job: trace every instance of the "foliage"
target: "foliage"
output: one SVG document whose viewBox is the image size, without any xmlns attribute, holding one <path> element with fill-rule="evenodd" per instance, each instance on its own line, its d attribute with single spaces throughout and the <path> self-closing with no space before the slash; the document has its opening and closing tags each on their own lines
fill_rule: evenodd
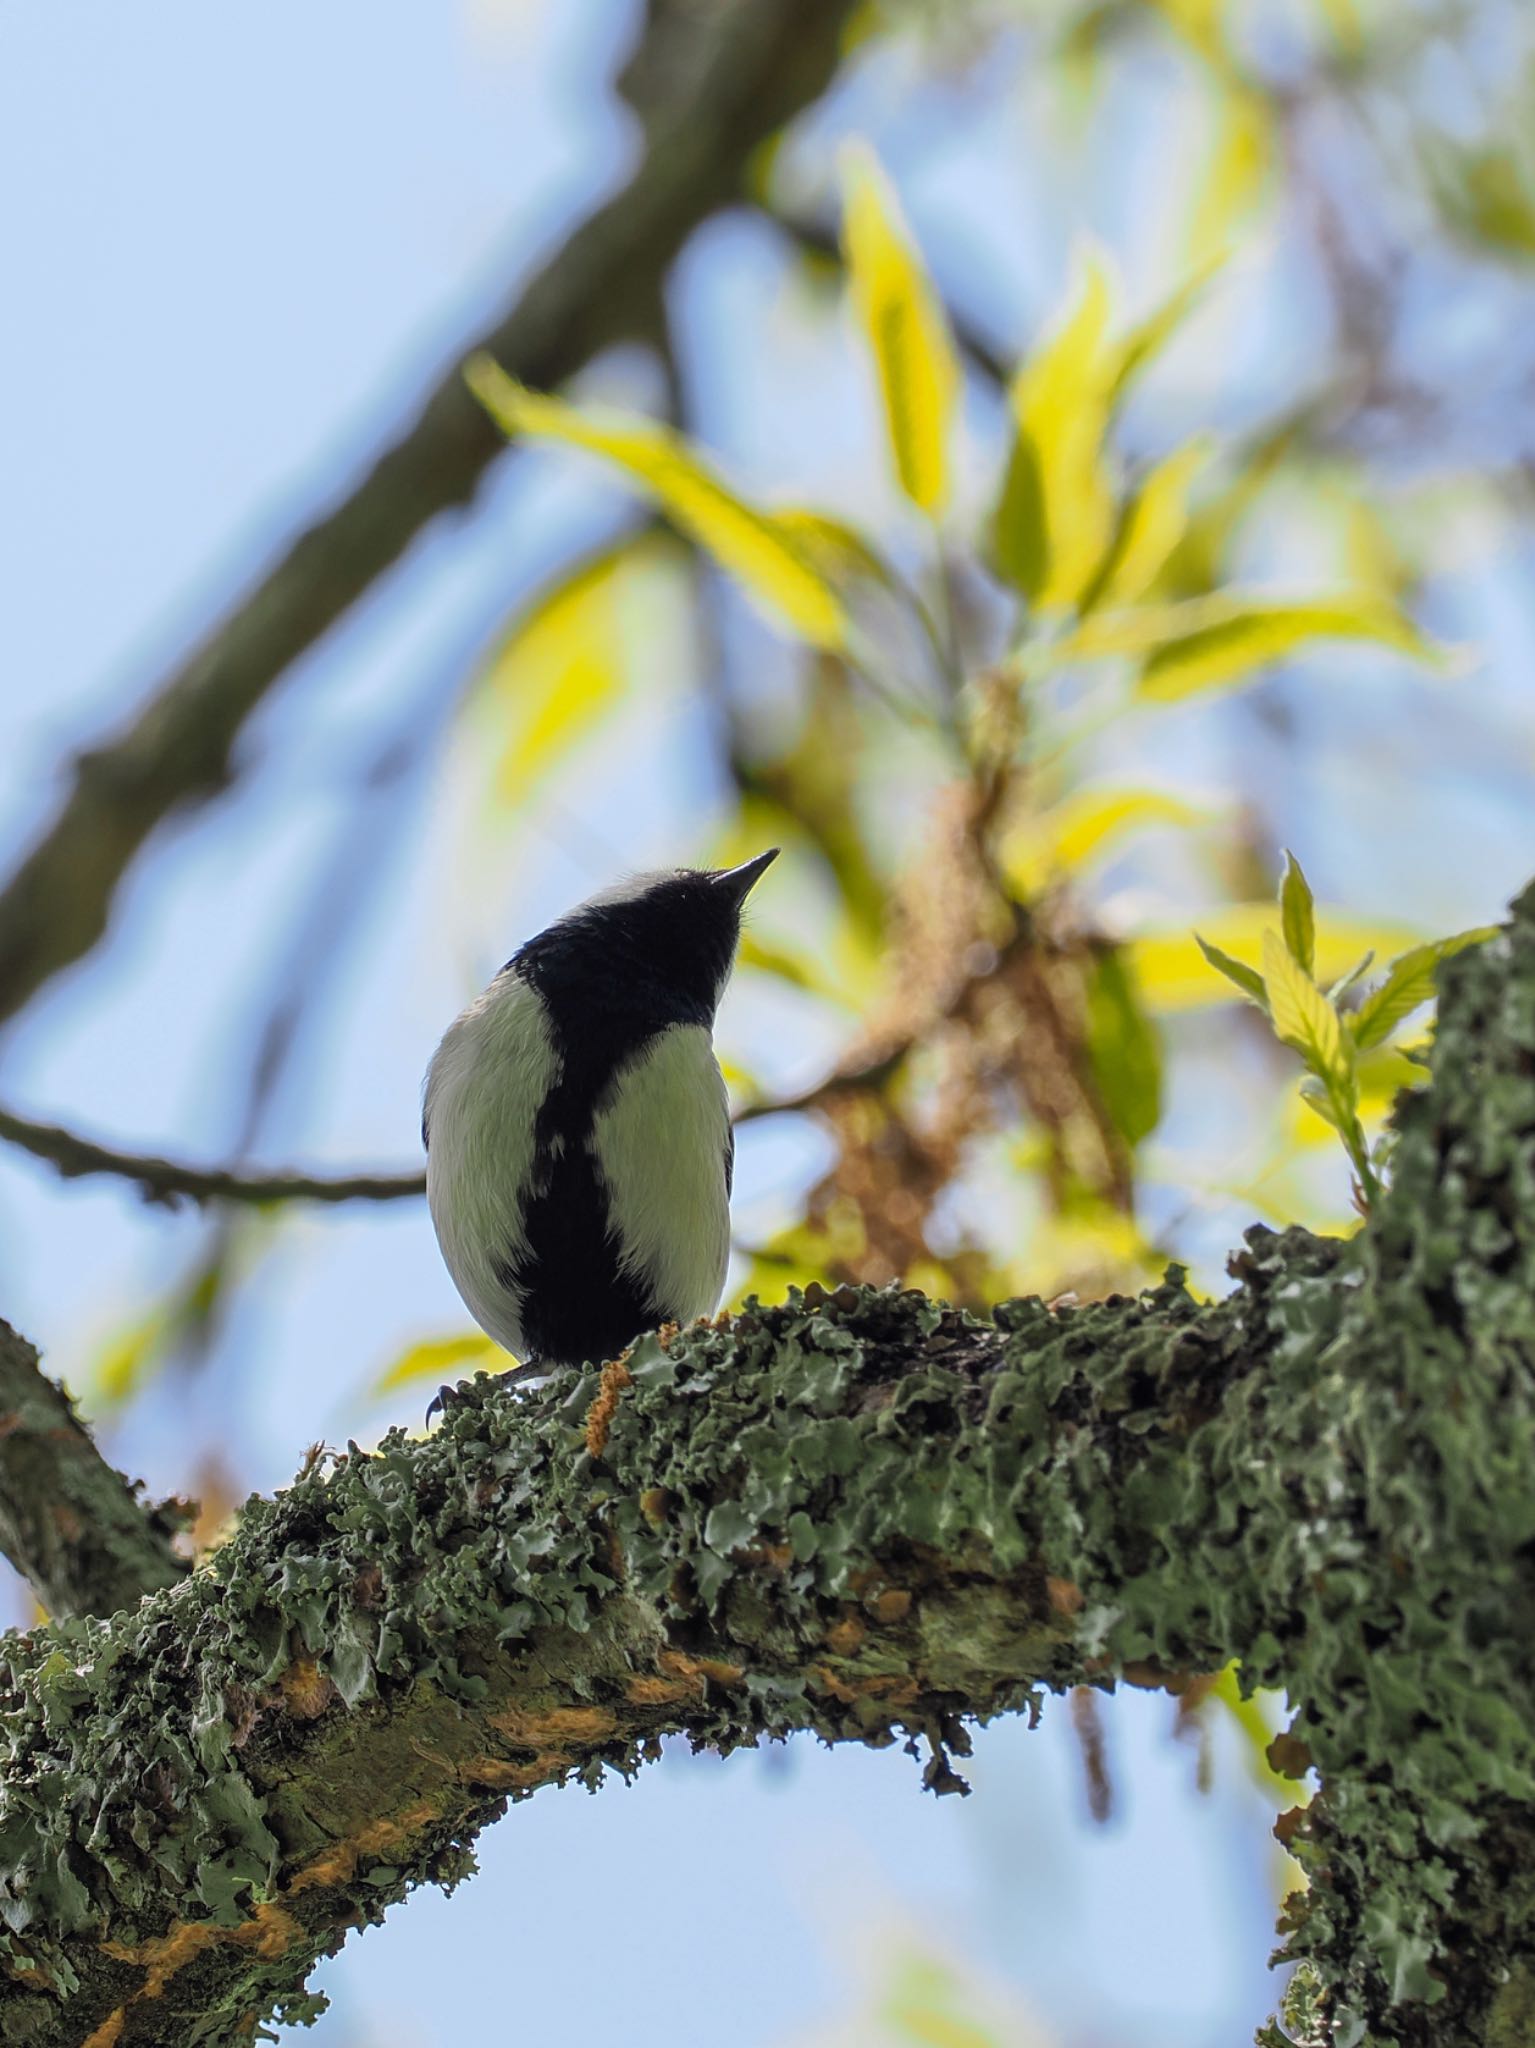
<svg viewBox="0 0 1535 2048">
<path fill-rule="evenodd" d="M 726 1749 L 795 1727 L 881 1744 L 901 1725 L 929 1732 L 928 1784 L 955 1791 L 956 1704 L 983 1714 L 1029 1703 L 1035 1689 L 1240 1664 L 1242 1685 L 1284 1686 L 1299 1703 L 1282 1762 L 1315 1761 L 1328 1786 L 1292 1839 L 1313 1880 L 1290 1925 L 1336 2039 L 1410 2042 L 1422 2007 L 1495 2040 L 1506 1992 L 1462 1938 L 1467 1915 L 1505 1944 L 1527 1934 L 1475 1846 L 1535 1796 L 1523 1597 L 1535 1415 L 1530 1339 L 1532 1242 L 1516 1201 L 1535 1102 L 1535 889 L 1504 934 L 1459 959 L 1429 1089 L 1402 1107 L 1398 1174 L 1368 1230 L 1349 1243 L 1252 1231 L 1229 1300 L 1198 1304 L 1176 1274 L 1138 1298 L 1053 1310 L 1034 1297 L 1003 1303 L 983 1322 L 901 1289 L 817 1291 L 638 1343 L 625 1363 L 557 1372 L 532 1396 L 482 1375 L 449 1406 L 438 1435 L 312 1463 L 185 1584 L 113 1619 L 6 1639 L 1 1839 L 11 2038 L 49 2048 L 61 2038 L 54 1995 L 79 1989 L 205 2020 L 214 2040 L 292 1991 L 337 1928 L 372 1919 L 422 1878 L 455 1883 L 470 1868 L 467 1841 L 509 1791 L 638 1766 L 662 1726 Z M 189 1897 L 198 1901 L 200 1971 L 171 1970 Z M 381 1753 L 412 1759 L 408 1807 L 377 1763 Z M 1461 1304 L 1467 1345 L 1443 1341 L 1445 1292 Z M 1465 1372 L 1468 1345 L 1503 1359 L 1502 1376 Z M 346 1708 L 370 1701 L 367 1747 Z"/>
<path fill-rule="evenodd" d="M 1106 255 L 1085 250 L 1066 303 L 1013 373 L 990 506 L 955 510 L 958 356 L 940 300 L 873 152 L 862 144 L 845 157 L 845 240 L 851 301 L 876 388 L 889 462 L 927 539 L 879 541 L 842 516 L 755 503 L 687 438 L 643 418 L 577 407 L 517 388 L 487 361 L 470 365 L 470 385 L 509 435 L 568 444 L 604 458 L 697 548 L 805 644 L 811 665 L 804 742 L 774 753 L 734 743 L 743 812 L 734 837 L 767 836 L 828 869 L 840 899 L 830 931 L 813 941 L 749 936 L 746 965 L 862 1014 L 842 1064 L 872 1078 L 840 1081 L 812 1104 L 831 1132 L 837 1156 L 794 1220 L 754 1247 L 746 1284 L 916 1276 L 960 1301 L 978 1302 L 1011 1284 L 1101 1289 L 1145 1274 L 1156 1254 L 1136 1228 L 1136 1159 L 1161 1119 L 1161 1014 L 1187 1001 L 1175 962 L 1103 926 L 1089 884 L 1137 833 L 1206 834 L 1216 821 L 1210 807 L 1166 787 L 1083 780 L 1081 735 L 1252 686 L 1276 663 L 1330 640 L 1356 639 L 1423 661 L 1435 650 L 1398 602 L 1380 589 L 1290 591 L 1188 580 L 1193 490 L 1225 460 L 1208 432 L 1131 471 L 1116 445 L 1126 404 L 1219 282 L 1219 263 L 1206 260 L 1149 312 L 1130 319 Z M 1359 1118 L 1359 1092 L 1326 1008 L 1287 953 L 1270 962 L 1283 1039 L 1304 1046 L 1367 1192 L 1377 1184 Z M 952 1230 L 953 1201 L 989 1145 L 1036 1166 L 1049 1222 L 1020 1259 L 1011 1231 Z M 899 735 L 921 765 L 927 821 L 893 871 L 873 846 L 868 806 L 876 755 Z M 1330 955 L 1336 936 L 1310 912 L 1314 946 Z M 844 740 L 827 754 L 833 703 Z"/>
<path fill-rule="evenodd" d="M 1205 959 L 1268 1018 L 1279 1041 L 1300 1054 L 1309 1078 L 1302 1085 L 1300 1098 L 1339 1134 L 1354 1172 L 1356 1201 L 1365 1212 L 1381 1191 L 1380 1170 L 1387 1138 L 1370 1147 L 1361 1121 L 1358 1054 L 1385 1044 L 1401 1024 L 1433 997 L 1438 964 L 1464 948 L 1493 936 L 1496 927 L 1480 927 L 1437 942 L 1414 947 L 1387 964 L 1379 978 L 1367 986 L 1374 955 L 1369 951 L 1325 989 L 1315 981 L 1316 923 L 1312 891 L 1298 861 L 1287 852 L 1279 889 L 1280 929 L 1264 931 L 1261 972 L 1195 934 Z"/>
<path fill-rule="evenodd" d="M 762 153 L 754 183 L 787 283 L 762 332 L 710 337 L 702 375 L 680 283 L 636 320 L 665 417 L 635 412 L 633 363 L 596 367 L 630 395 L 626 409 L 530 389 L 479 356 L 469 383 L 510 436 L 622 485 L 613 522 L 531 578 L 517 558 L 489 653 L 448 680 L 452 710 L 392 743 L 396 756 L 442 757 L 438 815 L 486 832 L 450 889 L 466 985 L 513 914 L 542 829 L 612 869 L 662 808 L 679 858 L 739 857 L 771 837 L 788 852 L 740 955 L 744 1002 L 726 1021 L 725 1069 L 745 1116 L 787 1105 L 814 1130 L 782 1188 L 739 1204 L 738 1298 L 818 1282 L 907 1280 L 973 1309 L 1010 1295 L 1131 1291 L 1191 1248 L 1209 1288 L 1236 1215 L 1333 1223 L 1347 1184 L 1372 1218 L 1392 1213 L 1394 1099 L 1421 1084 L 1440 967 L 1489 929 L 1429 937 L 1477 908 L 1435 913 L 1390 884 L 1392 850 L 1429 831 L 1439 717 L 1416 719 L 1451 666 L 1423 620 L 1475 632 L 1530 529 L 1527 296 L 1535 244 L 1527 22 L 1509 6 L 1309 0 L 1270 13 L 1210 0 L 974 0 L 963 9 L 887 0 L 863 11 L 849 46 L 877 59 L 882 37 L 953 112 L 1002 104 L 986 83 L 1018 49 L 1027 172 L 966 216 L 931 204 L 930 161 L 893 132 L 890 177 L 868 143 L 843 150 L 839 178 L 795 137 Z M 1363 1676 L 1384 1768 L 1419 1774 L 1423 1828 L 1343 1804 L 1340 1867 L 1366 1889 L 1388 1868 L 1370 1933 L 1395 1985 L 1434 1996 L 1432 1907 L 1467 1821 L 1398 1708 L 1414 1676 L 1390 1648 Z M 752 379 L 788 302 L 860 355 L 879 444 L 843 464 L 824 506 L 791 475 L 797 399 L 781 395 L 784 461 L 716 453 L 711 381 Z M 274 1210 L 217 1237 L 105 1340 L 90 1385 L 105 1404 L 137 1400 L 166 1366 L 202 1369 L 240 1292 L 297 1230 Z M 687 811 L 628 776 L 610 813 L 583 785 L 641 724 L 707 730 L 708 795 Z M 1432 1242 L 1405 1247 L 1410 1364 L 1434 1349 L 1422 1302 L 1448 1325 L 1488 1295 Z M 409 1345 L 376 1373 L 382 1401 L 500 1357 L 484 1338 L 450 1331 Z M 994 362 L 1009 300 L 979 289 L 992 215 L 1029 254 L 1021 343 Z M 1319 1295 L 1303 1277 L 1290 1302 L 1286 1370 L 1355 1371 L 1326 1348 Z M 235 1882 L 244 1818 L 197 1812 L 213 1886 Z M 1339 1997 L 1324 1974 L 1296 1978 L 1294 2027 L 1332 2028 Z M 1260 1749 L 1263 1722 L 1242 1694 L 1264 1658 L 1210 1695 Z M 1325 1593 L 1344 1612 L 1376 1560 L 1330 1555 Z M 1495 1284 L 1497 1370 L 1525 1340 Z M 1267 899 L 1281 837 L 1301 845 L 1322 897 L 1287 855 L 1276 908 Z M 1239 375 L 1255 323 L 1271 331 L 1268 381 Z M 1339 1405 L 1348 1421 L 1379 1394 L 1366 1360 Z M 1063 221 L 1077 241 L 1069 283 L 1057 292 L 1052 236 Z M 1465 687 L 1464 727 L 1496 732 L 1487 691 Z M 79 1707 L 74 1666 L 48 1680 L 61 1718 Z M 189 1429 L 227 1429 L 216 1403 L 180 1402 Z M 1472 1730 L 1486 1756 L 1507 1760 L 1503 1723 Z M 1497 1220 L 1479 1220 L 1489 1263 L 1508 1257 Z M 1323 1904 L 1303 1940 L 1338 1947 Z M 1121 241 L 1129 283 L 1085 223 Z M 361 834 L 354 871 L 388 868 Z M 1297 1585 L 1323 1571 L 1311 1551 L 1292 1560 Z M 965 2024 L 922 2006 L 913 2027 Z"/>
</svg>

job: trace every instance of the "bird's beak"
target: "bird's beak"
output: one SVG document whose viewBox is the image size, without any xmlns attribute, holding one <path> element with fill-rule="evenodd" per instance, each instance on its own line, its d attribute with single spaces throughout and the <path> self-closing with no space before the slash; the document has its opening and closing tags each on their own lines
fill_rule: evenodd
<svg viewBox="0 0 1535 2048">
<path fill-rule="evenodd" d="M 761 876 L 777 857 L 780 849 L 773 847 L 733 869 L 716 872 L 713 879 L 716 885 L 736 906 L 740 905 Z"/>
</svg>

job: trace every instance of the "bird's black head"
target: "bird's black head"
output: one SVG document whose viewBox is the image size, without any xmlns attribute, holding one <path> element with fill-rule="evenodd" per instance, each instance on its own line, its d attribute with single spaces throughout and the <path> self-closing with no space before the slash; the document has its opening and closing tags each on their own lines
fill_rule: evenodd
<svg viewBox="0 0 1535 2048">
<path fill-rule="evenodd" d="M 667 1018 L 711 1023 L 730 971 L 738 942 L 744 899 L 779 851 L 775 847 L 728 871 L 682 869 L 639 875 L 589 898 L 521 948 L 511 964 L 547 998 L 645 1013 L 654 1010 Z"/>
</svg>

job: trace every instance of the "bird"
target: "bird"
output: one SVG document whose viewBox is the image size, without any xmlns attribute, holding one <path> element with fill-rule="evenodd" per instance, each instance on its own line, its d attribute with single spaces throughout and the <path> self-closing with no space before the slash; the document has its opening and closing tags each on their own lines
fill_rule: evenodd
<svg viewBox="0 0 1535 2048">
<path fill-rule="evenodd" d="M 729 1257 L 735 1134 L 712 1038 L 715 1013 L 734 964 L 745 898 L 780 851 L 776 846 L 731 869 L 669 869 L 634 875 L 586 899 L 525 943 L 448 1028 L 429 1065 L 424 1085 L 422 1126 L 430 1215 L 448 1272 L 478 1326 L 531 1372 L 618 1358 L 644 1332 L 710 1314 L 719 1306 Z"/>
</svg>

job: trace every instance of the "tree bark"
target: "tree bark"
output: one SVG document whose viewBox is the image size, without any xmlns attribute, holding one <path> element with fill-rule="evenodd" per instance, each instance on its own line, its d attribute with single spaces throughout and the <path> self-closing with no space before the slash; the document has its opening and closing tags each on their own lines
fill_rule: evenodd
<svg viewBox="0 0 1535 2048">
<path fill-rule="evenodd" d="M 1240 1660 L 1245 1683 L 1285 1688 L 1296 1714 L 1276 1757 L 1323 1780 L 1291 1843 L 1311 1877 L 1287 1930 L 1299 1972 L 1286 2021 L 1300 2040 L 1502 2048 L 1532 2038 L 1535 1984 L 1535 1748 L 1530 1703 L 1535 1632 L 1535 889 L 1503 935 L 1448 965 L 1431 1085 L 1402 1104 L 1392 1187 L 1356 1240 L 1251 1232 L 1227 1300 L 1199 1303 L 1176 1272 L 1147 1296 L 1055 1311 L 1023 1299 L 978 1322 L 907 1292 L 842 1290 L 644 1340 L 622 1364 L 558 1374 L 537 1391 L 476 1379 L 426 1442 L 395 1434 L 248 1506 L 238 1535 L 192 1578 L 115 1617 L 7 1638 L 0 1675 L 0 2032 L 18 2048 L 174 2048 L 250 2041 L 265 2018 L 311 2015 L 310 1966 L 420 1881 L 457 1882 L 479 1827 L 539 1786 L 633 1770 L 668 1732 L 723 1750 L 804 1728 L 830 1741 L 912 1739 L 934 1790 L 954 1789 L 965 1720 L 1032 1705 L 1043 1687 L 1165 1682 Z"/>
<path fill-rule="evenodd" d="M 173 1503 L 153 1504 L 141 1500 L 137 1488 L 106 1463 L 64 1392 L 40 1372 L 36 1350 L 6 1323 L 0 1320 L 0 1549 L 25 1576 L 43 1607 L 56 1619 L 82 1615 L 108 1616 L 137 1604 L 144 1594 L 174 1584 L 186 1575 L 190 1562 L 175 1551 L 172 1539 L 190 1516 Z"/>
</svg>

